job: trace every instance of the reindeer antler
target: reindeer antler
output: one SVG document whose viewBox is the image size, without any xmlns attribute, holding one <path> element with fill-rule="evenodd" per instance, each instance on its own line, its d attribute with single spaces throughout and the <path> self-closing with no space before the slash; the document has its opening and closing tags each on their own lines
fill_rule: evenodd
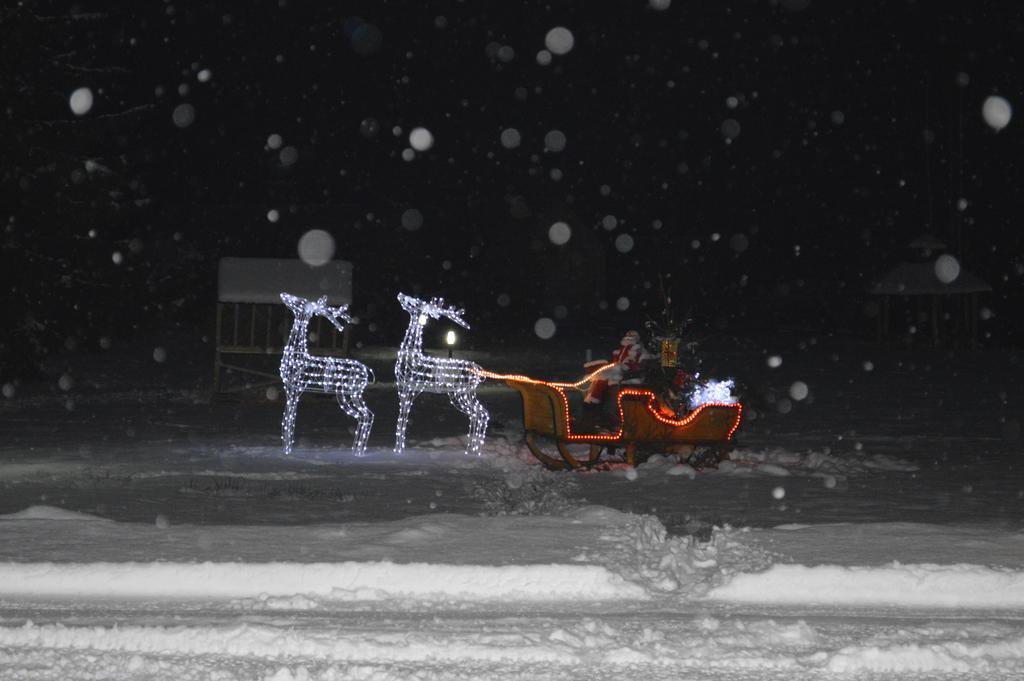
<svg viewBox="0 0 1024 681">
<path fill-rule="evenodd" d="M 282 302 L 294 312 L 301 310 L 303 306 L 309 302 L 305 299 L 285 292 L 281 292 L 280 295 Z"/>
<path fill-rule="evenodd" d="M 348 305 L 346 304 L 336 307 L 331 307 L 327 305 L 327 296 L 325 295 L 313 302 L 309 302 L 311 312 L 327 319 L 339 332 L 343 331 L 345 323 L 354 323 L 353 318 L 347 314 Z"/>
<path fill-rule="evenodd" d="M 451 306 L 446 307 L 444 303 L 444 298 L 436 297 L 431 299 L 429 305 L 433 310 L 432 316 L 436 318 L 443 316 L 448 318 L 466 329 L 470 328 L 468 324 L 463 318 L 465 311 L 464 309 Z"/>
<path fill-rule="evenodd" d="M 349 306 L 347 303 L 336 307 L 325 306 L 325 310 L 331 315 L 347 323 L 356 323 L 353 317 L 350 316 L 347 312 Z"/>
</svg>

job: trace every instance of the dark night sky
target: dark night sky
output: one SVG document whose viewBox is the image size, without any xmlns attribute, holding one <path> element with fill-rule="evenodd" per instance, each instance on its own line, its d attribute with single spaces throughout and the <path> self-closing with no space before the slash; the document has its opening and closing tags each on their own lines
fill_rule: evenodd
<svg viewBox="0 0 1024 681">
<path fill-rule="evenodd" d="M 662 12 L 639 0 L 624 2 L 520 2 L 27 3 L 0 11 L 5 100 L 2 204 L 7 208 L 2 262 L 12 280 L 5 349 L 24 348 L 35 324 L 58 326 L 82 341 L 170 323 L 204 325 L 213 303 L 216 259 L 224 255 L 293 257 L 299 236 L 315 227 L 333 234 L 339 256 L 356 263 L 356 311 L 390 321 L 395 290 L 440 293 L 469 307 L 473 319 L 525 328 L 564 304 L 566 329 L 631 325 L 659 306 L 658 274 L 670 277 L 677 304 L 722 329 L 770 329 L 783 322 L 864 333 L 864 286 L 916 236 L 931 230 L 996 290 L 983 302 L 995 312 L 993 342 L 1018 342 L 1012 311 L 1022 305 L 1023 239 L 1020 226 L 1020 119 L 997 133 L 982 119 L 982 102 L 991 94 L 1022 103 L 1020 50 L 1024 13 L 1018 2 L 674 1 Z M 566 26 L 576 40 L 570 52 L 538 65 L 549 29 Z M 408 162 L 402 156 L 417 125 L 432 131 L 435 145 Z M 79 87 L 89 87 L 96 98 L 88 114 L 72 115 L 67 98 Z M 559 219 L 572 227 L 570 243 L 557 247 L 546 234 Z M 298 154 L 290 165 L 267 144 L 274 133 Z M 544 136 L 553 129 L 566 135 L 564 151 L 545 150 Z M 401 222 L 408 209 L 420 211 L 423 226 L 410 231 Z M 520 132 L 521 145 L 508 150 L 500 137 L 508 127 Z M 178 127 L 173 112 L 191 104 L 195 121 Z M 628 254 L 614 247 L 622 233 L 634 239 Z M 630 298 L 630 310 L 614 311 L 620 296 Z M 512 299 L 506 311 L 494 302 L 503 292 Z"/>
</svg>

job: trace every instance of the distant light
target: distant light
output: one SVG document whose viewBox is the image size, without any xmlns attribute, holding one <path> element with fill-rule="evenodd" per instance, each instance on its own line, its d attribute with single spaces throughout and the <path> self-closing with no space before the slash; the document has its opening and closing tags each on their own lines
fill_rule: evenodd
<svg viewBox="0 0 1024 681">
<path fill-rule="evenodd" d="M 454 330 L 448 330 L 445 336 L 445 341 L 448 346 L 454 346 L 457 341 L 457 335 Z"/>
<path fill-rule="evenodd" d="M 212 74 L 210 69 L 203 69 L 198 72 L 197 77 L 198 82 L 208 82 L 211 78 Z"/>
<path fill-rule="evenodd" d="M 279 150 L 283 143 L 283 139 L 281 135 L 275 133 L 269 135 L 266 143 L 268 148 L 272 150 Z"/>
</svg>

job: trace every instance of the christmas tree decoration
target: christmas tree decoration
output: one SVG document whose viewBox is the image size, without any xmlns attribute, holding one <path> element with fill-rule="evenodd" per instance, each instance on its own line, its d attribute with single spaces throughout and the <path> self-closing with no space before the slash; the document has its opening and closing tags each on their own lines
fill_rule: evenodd
<svg viewBox="0 0 1024 681">
<path fill-rule="evenodd" d="M 332 323 L 339 332 L 343 331 L 344 323 L 351 323 L 352 319 L 347 313 L 347 305 L 328 307 L 326 295 L 314 301 L 281 292 L 281 299 L 295 317 L 287 343 L 284 349 L 279 371 L 284 385 L 286 401 L 282 425 L 282 437 L 285 456 L 290 455 L 293 447 L 295 422 L 299 398 L 304 391 L 336 395 L 340 407 L 348 415 L 358 421 L 352 450 L 356 456 L 364 455 L 374 416 L 364 401 L 363 394 L 368 383 L 373 381 L 372 371 L 362 363 L 351 359 L 310 355 L 308 348 L 308 327 L 311 318 L 317 314 Z"/>
<path fill-rule="evenodd" d="M 399 350 L 395 368 L 396 383 L 399 395 L 399 412 L 396 430 L 395 454 L 404 452 L 406 431 L 412 403 L 423 392 L 446 394 L 453 406 L 468 416 L 470 422 L 469 441 L 466 453 L 480 455 L 485 438 L 489 414 L 476 397 L 476 388 L 485 378 L 483 370 L 476 364 L 466 360 L 430 356 L 423 353 L 422 343 L 423 329 L 429 320 L 445 317 L 469 330 L 469 326 L 462 317 L 464 310 L 445 306 L 443 299 L 436 297 L 427 302 L 399 293 L 397 297 L 402 307 L 410 316 L 410 322 Z"/>
</svg>

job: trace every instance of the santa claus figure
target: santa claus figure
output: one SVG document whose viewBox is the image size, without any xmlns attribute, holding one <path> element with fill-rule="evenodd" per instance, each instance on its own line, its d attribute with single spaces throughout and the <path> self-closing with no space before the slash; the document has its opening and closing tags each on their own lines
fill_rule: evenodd
<svg viewBox="0 0 1024 681">
<path fill-rule="evenodd" d="M 643 382 L 644 374 L 642 366 L 644 362 L 657 358 L 646 350 L 641 341 L 640 334 L 634 330 L 629 330 L 620 342 L 620 346 L 613 354 L 611 360 L 613 365 L 601 373 L 590 385 L 584 400 L 585 405 L 602 405 L 609 386 L 614 385 L 635 385 Z"/>
</svg>

